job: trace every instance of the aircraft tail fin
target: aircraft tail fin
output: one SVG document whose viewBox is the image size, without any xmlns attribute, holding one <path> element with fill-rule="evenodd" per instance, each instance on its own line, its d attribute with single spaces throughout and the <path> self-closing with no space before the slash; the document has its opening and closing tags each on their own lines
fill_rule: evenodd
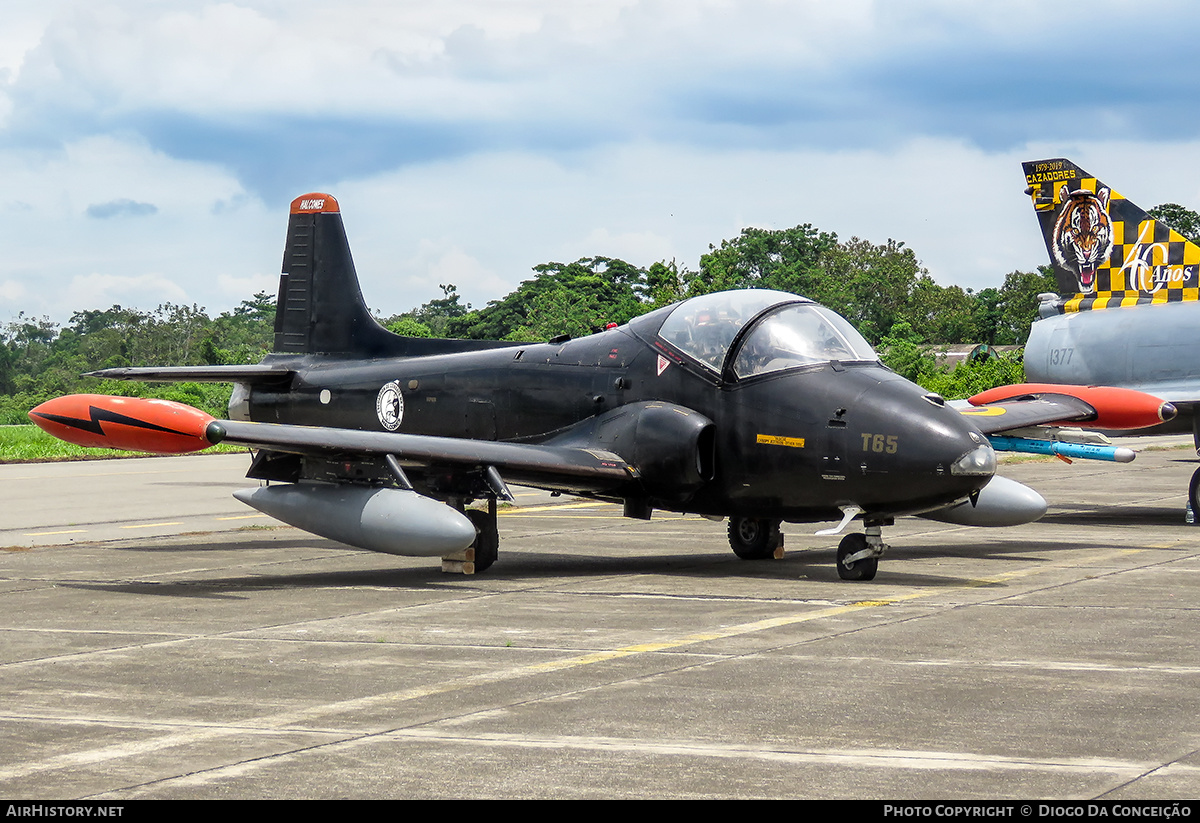
<svg viewBox="0 0 1200 823">
<path fill-rule="evenodd" d="M 329 194 L 309 193 L 292 200 L 276 309 L 274 352 L 286 354 L 322 354 L 348 356 L 356 358 L 426 356 L 519 345 L 505 342 L 408 337 L 394 334 L 383 327 L 372 317 L 363 298 L 337 200 Z"/>
<path fill-rule="evenodd" d="M 1062 299 L 1057 304 L 1058 311 L 1079 311 L 1151 303 L 1195 301 L 1200 297 L 1200 247 L 1193 243 L 1066 158 L 1023 162 L 1023 171 L 1056 277 Z"/>
<path fill-rule="evenodd" d="M 396 348 L 393 335 L 377 323 L 367 309 L 362 296 L 337 201 L 329 194 L 311 193 L 292 200 L 277 303 L 274 350 L 279 353 L 380 355 L 390 353 Z"/>
</svg>

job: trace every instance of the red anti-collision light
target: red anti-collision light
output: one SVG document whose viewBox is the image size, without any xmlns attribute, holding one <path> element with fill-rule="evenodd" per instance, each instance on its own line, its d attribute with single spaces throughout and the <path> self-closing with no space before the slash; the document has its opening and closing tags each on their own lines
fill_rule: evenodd
<svg viewBox="0 0 1200 823">
<path fill-rule="evenodd" d="M 80 446 L 168 454 L 198 451 L 214 444 L 205 437 L 205 431 L 214 420 L 211 415 L 187 405 L 171 401 L 97 395 L 69 395 L 47 401 L 29 412 L 30 419 L 46 432 L 60 439 Z"/>
<path fill-rule="evenodd" d="M 1094 428 L 1110 430 L 1130 430 L 1150 427 L 1172 419 L 1178 414 L 1174 405 L 1150 394 L 1128 389 L 1100 386 L 1079 386 L 1060 384 L 1017 384 L 988 390 L 969 398 L 970 403 L 977 406 L 1029 396 L 1066 395 L 1075 397 L 1092 406 L 1096 413 L 1095 420 L 1080 421 Z"/>
</svg>

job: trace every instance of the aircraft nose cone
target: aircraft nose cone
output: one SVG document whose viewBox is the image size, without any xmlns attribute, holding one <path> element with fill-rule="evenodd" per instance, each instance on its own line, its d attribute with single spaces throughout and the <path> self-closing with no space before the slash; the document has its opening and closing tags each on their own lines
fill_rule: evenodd
<svg viewBox="0 0 1200 823">
<path fill-rule="evenodd" d="M 984 487 L 994 475 L 997 463 L 995 452 L 985 436 L 956 411 L 925 396 L 926 392 L 898 377 L 881 381 L 882 385 L 869 394 L 869 407 L 857 416 L 848 451 L 851 466 L 861 478 L 865 490 L 858 501 L 864 508 L 900 511 L 939 507 L 962 499 Z"/>
</svg>

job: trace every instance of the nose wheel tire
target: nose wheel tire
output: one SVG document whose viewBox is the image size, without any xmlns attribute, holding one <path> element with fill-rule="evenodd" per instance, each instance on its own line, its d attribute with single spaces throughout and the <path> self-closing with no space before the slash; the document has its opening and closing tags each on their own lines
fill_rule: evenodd
<svg viewBox="0 0 1200 823">
<path fill-rule="evenodd" d="M 739 558 L 748 560 L 769 559 L 774 557 L 777 549 L 782 548 L 783 540 L 779 520 L 739 517 L 732 517 L 729 522 L 728 533 L 731 548 Z"/>
<path fill-rule="evenodd" d="M 1191 519 L 1186 522 L 1193 525 L 1200 524 L 1200 468 L 1193 475 L 1189 484 L 1188 501 L 1191 511 Z"/>
<path fill-rule="evenodd" d="M 872 580 L 876 576 L 878 565 L 878 558 L 872 557 L 847 562 L 847 557 L 868 549 L 868 544 L 865 535 L 854 533 L 846 535 L 840 542 L 837 552 L 837 568 L 839 576 L 843 580 L 866 581 Z"/>
</svg>

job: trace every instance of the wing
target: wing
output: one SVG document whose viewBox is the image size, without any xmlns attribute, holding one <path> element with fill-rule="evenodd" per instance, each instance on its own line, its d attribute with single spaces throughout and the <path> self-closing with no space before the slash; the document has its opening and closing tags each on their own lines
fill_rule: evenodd
<svg viewBox="0 0 1200 823">
<path fill-rule="evenodd" d="M 494 558 L 495 508 L 482 521 L 462 505 L 479 497 L 513 500 L 501 473 L 511 481 L 546 488 L 615 498 L 643 485 L 641 474 L 618 454 L 592 445 L 588 432 L 565 432 L 565 443 L 532 445 L 380 432 L 222 420 L 187 405 L 170 401 L 74 394 L 45 402 L 30 412 L 29 416 L 40 428 L 61 439 L 84 446 L 164 453 L 195 452 L 224 441 L 258 449 L 248 476 L 278 482 L 234 493 L 237 499 L 273 517 L 310 532 L 368 550 L 411 556 L 439 556 L 472 571 L 486 568 Z M 404 466 L 418 473 L 420 492 L 410 480 Z M 492 540 L 492 550 L 477 556 L 476 549 Z"/>
<path fill-rule="evenodd" d="M 420 466 L 450 466 L 462 469 L 485 469 L 492 466 L 514 482 L 546 485 L 580 491 L 610 491 L 637 476 L 636 471 L 617 454 L 603 450 L 543 445 L 505 443 L 433 436 L 233 421 L 213 421 L 205 434 L 210 443 L 227 442 L 278 452 L 331 458 L 340 455 L 385 457 L 391 454 L 402 463 Z"/>
<path fill-rule="evenodd" d="M 638 472 L 619 455 L 602 449 L 562 445 L 533 445 L 345 429 L 220 420 L 192 407 L 171 401 L 91 395 L 69 395 L 45 402 L 28 414 L 33 422 L 54 436 L 83 446 L 163 453 L 194 452 L 224 441 L 277 453 L 303 455 L 334 461 L 346 456 L 383 459 L 389 456 L 406 465 L 484 471 L 491 466 L 515 482 L 583 492 L 609 492 L 638 477 Z"/>
<path fill-rule="evenodd" d="M 1086 424 L 1090 429 L 1113 430 L 1136 430 L 1158 425 L 1174 418 L 1178 412 L 1174 404 L 1148 394 L 1121 388 L 1051 384 L 1019 384 L 996 388 L 969 398 L 968 403 L 958 407 L 959 412 L 971 419 L 997 450 L 1056 455 L 1070 462 L 1072 457 L 1128 462 L 1136 458 L 1132 449 L 1111 447 L 1105 437 L 1093 435 L 1101 444 L 1085 442 L 1087 438 L 1075 435 L 1069 437 L 1062 431 L 1052 427 L 1056 424 Z"/>
<path fill-rule="evenodd" d="M 1133 430 L 1151 427 L 1173 419 L 1178 412 L 1174 405 L 1152 395 L 1129 389 L 1098 386 L 1076 386 L 1060 384 L 1018 384 L 992 389 L 969 398 L 968 402 L 973 408 L 960 409 L 961 413 L 972 418 L 986 435 L 1028 426 L 1061 423 L 1088 423 L 1091 428 L 1107 430 Z"/>
<path fill-rule="evenodd" d="M 269 364 L 246 365 L 186 366 L 152 367 L 119 367 L 88 372 L 86 376 L 108 379 L 125 380 L 137 380 L 149 382 L 236 382 L 259 383 L 282 382 L 293 376 L 293 370 L 283 365 Z"/>
<path fill-rule="evenodd" d="M 1056 395 L 1047 397 L 1030 397 L 972 405 L 977 398 L 971 398 L 968 405 L 958 406 L 959 414 L 971 419 L 983 434 L 990 435 L 1033 426 L 1060 423 L 1085 422 L 1095 418 L 1096 412 L 1094 408 L 1081 399 L 1065 395 Z"/>
</svg>

